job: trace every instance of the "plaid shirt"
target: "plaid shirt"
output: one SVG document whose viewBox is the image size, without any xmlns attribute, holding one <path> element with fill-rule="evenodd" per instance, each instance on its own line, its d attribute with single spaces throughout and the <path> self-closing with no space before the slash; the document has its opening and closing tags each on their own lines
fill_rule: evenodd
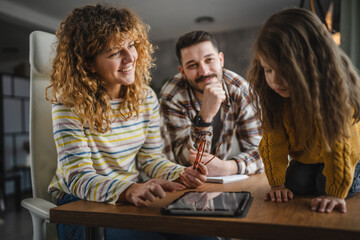
<svg viewBox="0 0 360 240">
<path fill-rule="evenodd" d="M 251 103 L 249 95 L 249 86 L 245 79 L 230 70 L 223 69 L 223 86 L 227 96 L 226 100 L 221 104 L 220 113 L 220 118 L 223 126 L 218 141 L 222 143 L 217 156 L 224 160 L 228 159 L 235 160 L 238 164 L 238 173 L 245 174 L 255 174 L 263 171 L 263 164 L 258 152 L 258 147 L 262 133 L 260 120 L 255 115 L 255 111 Z M 206 140 L 205 152 L 210 152 L 213 135 L 213 126 L 205 131 L 195 126 L 192 121 L 199 110 L 200 112 L 200 104 L 195 96 L 195 94 L 186 80 L 182 78 L 180 73 L 176 75 L 163 86 L 159 97 L 160 103 L 161 123 L 161 133 L 164 140 L 164 152 L 170 160 L 186 166 L 191 165 L 188 159 L 190 154 L 189 149 L 197 149 L 201 139 L 204 136 Z M 233 156 L 229 156 L 232 145 L 232 137 L 235 132 L 239 144 L 240 154 Z M 188 95 L 191 94 L 191 99 Z M 191 102 L 192 98 L 193 104 Z"/>
</svg>

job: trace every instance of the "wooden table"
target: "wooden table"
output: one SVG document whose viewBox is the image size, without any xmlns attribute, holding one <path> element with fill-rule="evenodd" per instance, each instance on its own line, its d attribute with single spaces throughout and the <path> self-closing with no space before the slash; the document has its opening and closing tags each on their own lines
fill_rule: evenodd
<svg viewBox="0 0 360 240">
<path fill-rule="evenodd" d="M 89 227 L 107 227 L 132 229 L 161 232 L 166 232 L 199 235 L 204 235 L 253 239 L 360 239 L 360 194 L 347 200 L 347 213 L 343 214 L 336 211 L 330 214 L 314 212 L 310 211 L 310 197 L 296 197 L 288 203 L 274 203 L 263 200 L 265 193 L 270 189 L 265 174 L 259 174 L 242 181 L 225 184 L 213 184 L 207 183 L 196 189 L 200 191 L 250 191 L 254 198 L 247 216 L 243 218 L 205 217 L 179 216 L 165 216 L 160 213 L 160 208 L 181 195 L 184 191 L 170 193 L 163 199 L 156 200 L 150 207 L 140 208 L 131 205 L 115 206 L 103 203 L 90 202 L 83 200 L 56 207 L 50 210 L 50 221 L 54 223 L 61 223 L 83 225 Z"/>
</svg>

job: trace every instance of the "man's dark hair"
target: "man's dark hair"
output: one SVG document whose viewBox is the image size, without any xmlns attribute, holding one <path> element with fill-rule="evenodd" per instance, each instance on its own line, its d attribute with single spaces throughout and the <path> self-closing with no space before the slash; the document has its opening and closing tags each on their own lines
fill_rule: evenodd
<svg viewBox="0 0 360 240">
<path fill-rule="evenodd" d="M 182 64 L 181 53 L 181 49 L 200 43 L 206 41 L 210 41 L 215 49 L 218 50 L 218 46 L 216 41 L 214 37 L 209 33 L 204 31 L 194 31 L 187 33 L 180 37 L 176 45 L 176 54 L 178 58 L 180 64 Z"/>
</svg>

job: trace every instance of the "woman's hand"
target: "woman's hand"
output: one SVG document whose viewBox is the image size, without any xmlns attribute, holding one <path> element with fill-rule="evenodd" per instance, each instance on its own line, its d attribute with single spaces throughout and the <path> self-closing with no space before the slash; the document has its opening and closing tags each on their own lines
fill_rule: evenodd
<svg viewBox="0 0 360 240">
<path fill-rule="evenodd" d="M 208 175 L 208 171 L 206 166 L 202 163 L 199 163 L 198 167 L 197 169 L 193 169 L 193 166 L 192 166 L 185 168 L 185 172 L 182 174 L 180 174 L 180 179 L 177 179 L 183 184 L 187 187 L 191 188 L 195 188 L 203 184 L 206 180 L 206 176 Z"/>
<path fill-rule="evenodd" d="M 312 211 L 316 211 L 324 213 L 330 213 L 334 210 L 332 209 L 339 209 L 340 212 L 345 213 L 346 211 L 346 203 L 344 199 L 339 198 L 331 196 L 325 195 L 311 199 L 311 209 Z"/>
<path fill-rule="evenodd" d="M 293 199 L 294 195 L 293 194 L 289 189 L 285 188 L 286 187 L 282 185 L 280 186 L 272 187 L 270 191 L 265 196 L 265 200 L 270 200 L 273 202 L 286 202 L 289 200 Z"/>
<path fill-rule="evenodd" d="M 182 184 L 165 180 L 157 179 L 152 179 L 144 183 L 134 183 L 123 192 L 119 198 L 118 202 L 128 202 L 133 204 L 138 207 L 144 206 L 148 206 L 152 202 L 158 197 L 161 198 L 165 197 L 166 192 L 173 192 L 178 190 L 182 190 L 185 188 Z"/>
</svg>

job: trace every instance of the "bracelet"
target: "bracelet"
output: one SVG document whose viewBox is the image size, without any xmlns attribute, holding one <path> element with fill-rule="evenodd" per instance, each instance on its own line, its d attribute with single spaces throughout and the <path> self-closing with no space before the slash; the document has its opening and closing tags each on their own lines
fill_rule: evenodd
<svg viewBox="0 0 360 240">
<path fill-rule="evenodd" d="M 232 159 L 236 162 L 238 169 L 237 174 L 240 174 L 241 172 L 241 166 L 239 162 L 240 161 L 238 161 L 234 159 Z"/>
</svg>

